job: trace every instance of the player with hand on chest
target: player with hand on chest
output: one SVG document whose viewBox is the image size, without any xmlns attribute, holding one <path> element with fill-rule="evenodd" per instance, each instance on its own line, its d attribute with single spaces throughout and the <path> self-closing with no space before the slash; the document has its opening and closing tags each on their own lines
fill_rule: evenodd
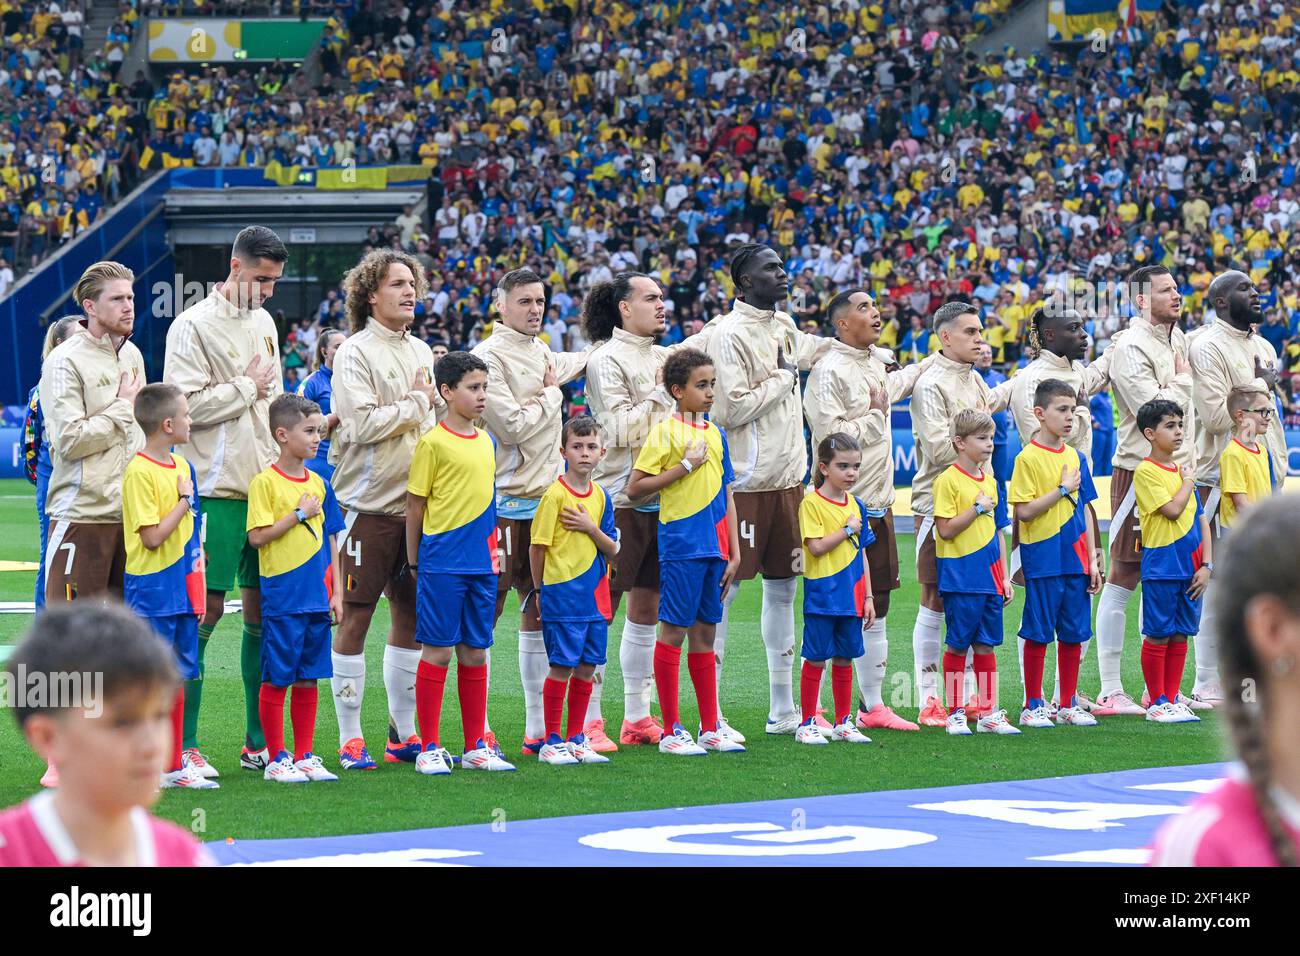
<svg viewBox="0 0 1300 956">
<path fill-rule="evenodd" d="M 861 448 L 861 463 L 851 491 L 866 507 L 869 544 L 865 545 L 875 617 L 863 633 L 864 654 L 854 662 L 862 701 L 855 723 L 863 729 L 919 730 L 918 725 L 899 716 L 883 702 L 882 691 L 888 654 L 886 624 L 891 592 L 901 587 L 892 507 L 895 499 L 893 447 L 890 406 L 910 396 L 915 382 L 931 359 L 899 369 L 889 351 L 877 347 L 883 323 L 878 305 L 864 289 L 850 289 L 836 295 L 827 306 L 826 317 L 838 334 L 829 352 L 818 361 L 808 376 L 804 405 L 814 448 L 837 431 L 854 439 Z"/>
<path fill-rule="evenodd" d="M 345 279 L 346 305 L 352 332 L 335 353 L 331 395 L 339 422 L 331 437 L 330 460 L 335 466 L 332 481 L 346 515 L 339 556 L 343 583 L 343 618 L 335 637 L 332 657 L 334 702 L 339 725 L 339 761 L 344 770 L 370 770 L 377 767 L 366 747 L 360 720 L 366 679 L 365 640 L 381 594 L 388 598 L 390 622 L 382 664 L 389 715 L 385 762 L 415 762 L 422 750 L 415 726 L 417 668 L 422 654 L 416 641 L 416 583 L 406 566 L 405 528 L 406 486 L 418 440 L 435 427 L 443 406 L 435 388 L 432 350 L 409 330 L 425 286 L 425 270 L 412 255 L 383 248 L 367 254 Z"/>
<path fill-rule="evenodd" d="M 482 423 L 497 442 L 497 519 L 504 559 L 494 615 L 499 619 L 509 590 L 515 588 L 521 606 L 518 659 L 525 700 L 525 736 L 522 753 L 537 754 L 544 737 L 542 690 L 548 668 L 546 649 L 536 608 L 523 604 L 533 585 L 529 557 L 531 520 L 544 493 L 563 469 L 560 447 L 564 397 L 560 387 L 584 374 L 590 349 L 575 353 L 554 353 L 538 338 L 545 313 L 546 290 L 540 276 L 525 268 L 505 273 L 494 292 L 493 303 L 499 315 L 491 335 L 472 350 L 489 367 L 488 398 Z"/>
</svg>

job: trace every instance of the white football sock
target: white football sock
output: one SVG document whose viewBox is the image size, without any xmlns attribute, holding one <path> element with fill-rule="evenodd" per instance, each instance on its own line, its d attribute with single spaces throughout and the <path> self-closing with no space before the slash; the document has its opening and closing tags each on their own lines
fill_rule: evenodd
<svg viewBox="0 0 1300 956">
<path fill-rule="evenodd" d="M 912 638 L 914 655 L 914 674 L 918 697 L 918 707 L 923 708 L 930 697 L 939 698 L 939 666 L 941 650 L 941 628 L 944 618 L 943 613 L 921 606 L 918 610 Z"/>
<path fill-rule="evenodd" d="M 1126 609 L 1135 592 L 1107 581 L 1103 588 L 1098 604 L 1096 622 L 1096 637 L 1098 648 L 1098 663 L 1101 681 L 1099 696 L 1103 697 L 1123 691 L 1121 676 L 1122 656 L 1126 624 Z"/>
<path fill-rule="evenodd" d="M 593 678 L 591 694 L 583 725 L 603 719 L 601 708 L 601 700 L 606 668 L 605 663 L 596 667 Z"/>
<path fill-rule="evenodd" d="M 361 728 L 361 711 L 365 682 L 366 663 L 364 654 L 346 655 L 331 651 L 333 675 L 331 681 L 335 709 L 339 727 L 340 747 L 344 746 L 349 740 L 363 736 Z"/>
<path fill-rule="evenodd" d="M 867 712 L 882 704 L 882 690 L 887 660 L 887 640 L 885 618 L 879 618 L 863 633 L 864 645 L 864 654 L 854 661 L 856 676 L 863 707 Z"/>
<path fill-rule="evenodd" d="M 760 625 L 768 663 L 769 679 L 769 719 L 779 720 L 797 713 L 793 696 L 793 671 L 795 658 L 794 601 L 797 585 L 797 578 L 764 581 Z"/>
<path fill-rule="evenodd" d="M 531 739 L 545 738 L 545 726 L 542 699 L 542 691 L 549 669 L 549 662 L 541 631 L 521 631 L 519 633 L 518 660 L 525 702 L 525 736 Z"/>
<path fill-rule="evenodd" d="M 620 646 L 620 662 L 623 676 L 625 701 L 624 720 L 634 724 L 650 715 L 650 690 L 653 685 L 653 657 L 656 638 L 656 625 L 644 625 L 625 620 Z"/>
<path fill-rule="evenodd" d="M 386 644 L 383 659 L 383 677 L 386 691 L 390 721 L 401 741 L 405 741 L 415 734 L 415 690 L 416 674 L 422 655 L 421 649 L 409 649 Z"/>
<path fill-rule="evenodd" d="M 1216 585 L 1211 581 L 1207 586 L 1202 598 L 1202 609 L 1199 632 L 1193 639 L 1195 654 L 1195 665 L 1196 675 L 1193 694 L 1210 685 L 1220 685 L 1219 662 L 1219 640 L 1213 612 L 1214 605 L 1211 596 Z"/>
<path fill-rule="evenodd" d="M 721 621 L 715 626 L 714 652 L 715 656 L 715 677 L 718 688 L 718 697 L 721 701 L 721 677 L 723 669 L 729 620 L 730 609 L 738 594 L 739 584 L 733 584 L 722 598 L 723 614 Z"/>
</svg>

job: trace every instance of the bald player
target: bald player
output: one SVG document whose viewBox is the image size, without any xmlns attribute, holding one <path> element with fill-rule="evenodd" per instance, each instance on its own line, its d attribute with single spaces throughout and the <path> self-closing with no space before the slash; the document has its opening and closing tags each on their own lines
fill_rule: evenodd
<svg viewBox="0 0 1300 956">
<path fill-rule="evenodd" d="M 815 448 L 829 433 L 845 433 L 856 439 L 863 450 L 859 478 L 851 493 L 865 503 L 869 526 L 876 540 L 866 550 L 876 621 L 863 633 L 865 653 L 854 661 L 861 699 L 856 725 L 865 729 L 919 730 L 918 725 L 902 718 L 883 702 L 882 691 L 888 652 L 886 624 L 891 592 L 900 587 L 899 566 L 892 508 L 894 500 L 894 465 L 889 406 L 908 397 L 926 362 L 899 369 L 891 352 L 876 347 L 882 327 L 880 309 L 864 289 L 851 289 L 838 293 L 827 306 L 826 319 L 838 335 L 829 352 L 813 367 L 806 384 L 804 408 Z"/>
<path fill-rule="evenodd" d="M 1277 382 L 1277 356 L 1271 344 L 1256 334 L 1255 326 L 1264 321 L 1259 294 L 1248 274 L 1232 269 L 1213 279 L 1206 297 L 1218 318 L 1193 338 L 1188 335 L 1196 421 L 1196 488 L 1216 542 L 1219 535 L 1219 461 L 1233 434 L 1233 421 L 1228 409 L 1228 396 L 1235 387 L 1252 387 L 1270 395 L 1269 407 L 1276 408 L 1272 400 Z M 1195 642 L 1196 677 L 1190 705 L 1222 703 L 1223 693 L 1218 671 L 1218 631 L 1211 625 L 1214 603 L 1208 596 L 1215 586 L 1211 581 L 1203 607 L 1201 627 Z M 1280 416 L 1274 411 L 1259 442 L 1267 448 L 1275 493 L 1281 490 L 1287 471 L 1287 446 Z"/>
<path fill-rule="evenodd" d="M 345 527 L 338 539 L 340 570 L 344 586 L 342 618 L 334 638 L 332 690 L 339 727 L 339 763 L 344 770 L 376 769 L 365 743 L 360 717 L 366 681 L 365 640 L 381 594 L 388 598 L 390 623 L 382 662 L 389 717 L 384 759 L 388 762 L 414 762 L 422 749 L 415 728 L 415 680 L 422 652 L 416 642 L 416 583 L 406 564 L 405 513 L 407 482 L 418 438 L 435 425 L 444 406 L 433 385 L 433 355 L 428 345 L 408 332 L 426 285 L 424 269 L 414 257 L 388 248 L 370 252 L 345 277 L 345 302 L 351 333 L 335 353 L 333 403 L 339 422 L 331 436 L 330 463 L 334 465 L 333 487 L 345 514 Z"/>
<path fill-rule="evenodd" d="M 560 446 L 564 399 L 560 386 L 584 374 L 589 349 L 576 353 L 554 353 L 538 338 L 546 306 L 546 289 L 540 276 L 527 268 L 506 272 L 494 291 L 492 300 L 499 317 L 490 336 L 472 350 L 488 367 L 487 403 L 482 424 L 497 441 L 496 461 L 497 521 L 499 544 L 504 553 L 494 617 L 498 621 L 511 586 L 517 591 L 521 608 L 518 659 L 525 700 L 525 738 L 521 752 L 536 755 L 545 737 L 541 690 L 550 670 L 536 601 L 527 601 L 533 586 L 529 555 L 531 521 L 546 490 L 564 470 Z M 602 736 L 588 741 L 596 750 L 608 750 L 612 742 Z"/>
<path fill-rule="evenodd" d="M 1141 577 L 1140 533 L 1132 473 L 1151 449 L 1137 425 L 1137 412 L 1145 403 L 1157 399 L 1170 400 L 1184 410 L 1184 431 L 1195 437 L 1195 413 L 1192 400 L 1192 376 L 1183 332 L 1178 328 L 1183 302 L 1173 275 L 1165 266 L 1153 265 L 1137 269 L 1126 278 L 1127 292 L 1136 312 L 1125 335 L 1116 339 L 1109 371 L 1120 420 L 1111 486 L 1110 569 L 1097 606 L 1097 655 L 1102 687 L 1095 705 L 1118 714 L 1144 715 L 1146 711 L 1124 691 L 1121 679 L 1121 664 L 1126 625 L 1126 610 Z M 1174 460 L 1180 467 L 1195 468 L 1195 441 L 1184 441 Z"/>
<path fill-rule="evenodd" d="M 958 411 L 974 407 L 991 413 L 1008 408 L 1012 379 L 991 390 L 974 368 L 985 346 L 978 307 L 963 301 L 950 301 L 937 308 L 931 325 L 942 346 L 932 363 L 922 371 L 914 386 L 910 408 L 918 468 L 912 485 L 911 504 L 916 530 L 916 570 L 921 589 L 921 604 L 912 634 L 916 685 L 921 709 L 919 722 L 928 726 L 945 726 L 948 713 L 939 697 L 938 683 L 943 605 L 938 588 L 932 487 L 936 477 L 957 459 L 951 436 L 951 422 Z M 984 695 L 993 689 L 981 688 Z"/>
<path fill-rule="evenodd" d="M 798 515 L 808 463 L 803 434 L 803 410 L 798 377 L 831 348 L 831 341 L 800 332 L 789 315 L 776 309 L 789 295 L 790 280 L 780 256 L 766 245 L 740 245 L 731 258 L 731 273 L 737 295 L 732 310 L 718 322 L 707 345 L 718 375 L 712 420 L 726 430 L 735 474 L 734 492 L 739 528 L 740 565 L 736 580 L 742 582 L 763 574 L 761 629 L 769 670 L 769 710 L 766 731 L 771 734 L 793 734 L 802 718 L 793 701 L 794 599 L 803 557 Z M 717 628 L 715 646 L 720 678 L 730 606 L 739 590 L 739 584 L 724 597 L 724 618 Z M 718 729 L 739 741 L 744 740 L 721 718 Z"/>
</svg>

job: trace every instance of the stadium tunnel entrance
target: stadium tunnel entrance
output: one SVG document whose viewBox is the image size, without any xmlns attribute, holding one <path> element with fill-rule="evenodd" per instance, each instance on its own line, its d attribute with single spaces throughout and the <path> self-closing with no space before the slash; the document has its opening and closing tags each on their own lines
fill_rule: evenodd
<svg viewBox="0 0 1300 956">
<path fill-rule="evenodd" d="M 371 227 L 390 223 L 410 204 L 422 215 L 424 189 L 364 190 L 323 193 L 312 189 L 249 189 L 176 189 L 166 195 L 165 208 L 175 273 L 164 296 L 151 296 L 153 317 L 168 320 L 202 296 L 227 275 L 231 243 L 238 230 L 253 222 L 276 231 L 288 248 L 290 257 L 267 309 L 286 333 L 283 324 L 309 318 L 321 300 L 357 262 L 359 248 Z"/>
<path fill-rule="evenodd" d="M 261 170 L 209 170 L 177 169 L 158 173 L 140 186 L 108 215 L 21 279 L 0 304 L 0 339 L 9 347 L 0 376 L 0 405 L 21 405 L 39 377 L 41 343 L 49 323 L 78 310 L 71 293 L 83 270 L 100 259 L 121 262 L 135 272 L 136 324 L 132 339 L 145 357 L 148 379 L 161 380 L 166 331 L 172 319 L 227 276 L 231 243 L 239 230 L 252 222 L 273 229 L 287 244 L 291 257 L 267 309 L 288 324 L 306 317 L 356 262 L 358 247 L 371 227 L 392 222 L 407 204 L 424 216 L 427 184 L 420 178 L 404 179 L 386 189 L 322 190 L 318 188 L 231 183 L 240 175 L 263 179 Z"/>
</svg>

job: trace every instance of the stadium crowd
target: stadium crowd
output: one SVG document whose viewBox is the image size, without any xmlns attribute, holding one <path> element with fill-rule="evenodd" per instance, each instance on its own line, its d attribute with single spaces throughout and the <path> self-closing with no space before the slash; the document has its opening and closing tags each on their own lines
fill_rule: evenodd
<svg viewBox="0 0 1300 956">
<path fill-rule="evenodd" d="M 366 235 L 367 256 L 310 316 L 295 317 L 282 353 L 263 303 L 290 254 L 271 231 L 250 226 L 234 244 L 228 281 L 169 329 L 165 384 L 139 401 L 145 374 L 121 304 L 134 276 L 112 262 L 92 266 L 77 287 L 89 324 L 49 353 L 38 398 L 52 407 L 51 542 L 111 542 L 82 565 L 47 563 L 50 602 L 112 590 L 122 532 L 192 546 L 203 514 L 206 603 L 153 616 L 186 618 L 187 682 L 202 684 L 202 653 L 231 590 L 241 589 L 246 734 L 239 765 L 281 782 L 337 780 L 312 751 L 318 680 L 334 680 L 341 771 L 376 769 L 360 729 L 366 634 L 381 591 L 397 609 L 383 660 L 390 726 L 384 757 L 434 776 L 452 772 L 437 730 L 454 645 L 465 747 L 462 768 L 512 771 L 487 722 L 486 649 L 511 587 L 519 593 L 519 667 L 526 714 L 521 751 L 547 763 L 601 762 L 613 750 L 593 687 L 569 688 L 568 748 L 557 730 L 570 671 L 557 622 L 544 566 L 547 497 L 578 493 L 553 477 L 557 442 L 583 482 L 592 473 L 552 391 L 590 371 L 597 418 L 634 405 L 657 425 L 628 465 L 622 506 L 606 494 L 580 527 L 604 558 L 583 559 L 607 581 L 607 560 L 623 552 L 625 697 L 645 700 L 653 680 L 665 719 L 625 717 L 619 743 L 695 755 L 744 751 L 717 704 L 733 583 L 761 577 L 770 705 L 764 733 L 870 743 L 853 729 L 919 730 L 883 703 L 885 606 L 898 581 L 888 405 L 911 393 L 918 467 L 910 498 L 922 606 L 912 628 L 919 724 L 969 733 L 1019 734 L 998 706 L 995 655 L 1017 567 L 1052 607 L 1027 599 L 1019 637 L 1046 646 L 1059 634 L 1057 693 L 1048 696 L 1043 647 L 1023 647 L 1024 727 L 1095 726 L 1092 714 L 1178 724 L 1228 701 L 1218 675 L 1218 630 L 1200 621 L 1211 572 L 1211 523 L 1281 491 L 1287 451 L 1270 398 L 1300 312 L 1290 250 L 1296 147 L 1275 117 L 1295 108 L 1288 10 L 1239 4 L 1236 33 L 1200 10 L 1180 9 L 1159 32 L 1123 29 L 1101 56 L 970 56 L 947 20 L 913 36 L 919 4 L 838 5 L 819 24 L 756 8 L 595 5 L 590 19 L 559 5 L 535 21 L 443 9 L 422 22 L 409 8 L 374 4 L 332 27 L 324 41 L 347 73 L 342 130 L 320 89 L 306 107 L 263 71 L 254 108 L 214 107 L 202 125 L 184 110 L 191 81 L 178 77 L 149 109 L 167 120 L 147 160 L 196 163 L 203 134 L 253 111 L 239 155 L 333 163 L 341 153 L 431 166 L 431 206 Z M 163 476 L 170 535 L 134 518 L 71 470 L 79 353 L 122 375 L 109 407 L 135 398 L 134 416 L 93 466 L 127 455 L 142 435 L 164 451 L 194 413 L 221 427 L 217 456 L 192 439 L 196 470 Z M 1113 384 L 1121 428 L 1113 459 L 1109 577 L 1090 501 L 1088 398 Z M 658 639 L 631 611 L 648 565 L 613 543 L 641 520 L 634 502 L 659 491 Z M 169 785 L 208 789 L 218 774 L 196 746 L 200 686 L 175 698 Z M 1267 830 L 1253 848 L 1288 862 L 1294 842 L 1275 817 L 1263 744 L 1233 721 Z M 332 501 L 332 486 L 310 477 L 326 413 L 338 428 L 327 463 L 350 523 L 292 485 L 264 508 L 260 482 L 309 481 Z M 794 604 L 798 575 L 855 604 L 831 615 L 805 603 L 799 706 L 793 698 Z M 1142 577 L 1142 704 L 1119 683 L 1127 611 Z M 1008 411 L 1023 439 L 1010 516 L 997 481 L 995 414 Z M 311 358 L 326 369 L 334 410 L 276 394 Z M 804 484 L 811 466 L 820 495 L 868 495 L 809 535 Z M 1091 594 L 1097 594 L 1098 696 L 1091 702 L 1076 692 Z M 676 622 L 688 546 L 705 539 L 710 585 Z M 699 747 L 677 719 L 680 656 L 688 627 L 687 668 L 699 702 Z M 433 622 L 446 576 L 481 577 L 448 627 Z M 330 609 L 278 606 L 297 567 L 307 567 Z M 280 653 L 306 643 L 284 621 L 309 614 L 337 618 L 310 622 L 314 661 L 280 671 Z M 451 572 L 428 559 L 465 528 L 476 548 Z M 272 543 L 298 527 L 295 548 L 315 563 L 274 571 Z M 1255 458 L 1249 488 L 1228 487 L 1233 442 Z M 654 350 L 661 300 L 671 315 L 665 342 L 700 337 L 671 356 Z M 808 628 L 816 615 L 847 618 L 850 641 Z M 983 365 L 1025 365 L 1028 373 L 994 385 Z M 1198 636 L 1192 696 L 1181 693 L 1190 636 Z M 859 579 L 810 562 L 836 549 Z M 279 447 L 276 467 L 250 475 L 270 436 Z M 856 65 L 855 28 L 876 65 L 867 78 Z M 295 753 L 285 750 L 283 715 L 290 684 Z M 829 661 L 835 724 L 818 709 Z M 1093 299 L 1080 313 L 1037 308 L 1057 296 L 1074 305 Z M 422 338 L 459 350 L 437 366 Z M 599 654 L 582 649 L 578 667 L 603 667 L 604 623 Z M 236 336 L 230 314 L 259 324 L 257 336 Z M 1010 554 L 997 529 L 1013 521 L 1021 537 Z M 1110 303 L 1122 280 L 1139 314 Z M 345 314 L 352 334 L 340 343 L 325 332 Z M 457 511 L 451 497 L 472 488 L 484 498 Z M 193 84 L 235 89 L 218 69 Z M 697 443 L 667 436 L 692 426 L 711 435 Z M 911 368 L 894 368 L 875 345 L 893 347 Z M 818 443 L 815 463 L 803 447 L 805 417 Z M 218 367 L 198 344 L 219 335 Z M 1100 353 L 1091 367 L 1079 364 L 1087 338 Z M 227 435 L 253 453 L 226 455 Z M 375 427 L 375 408 L 402 427 Z M 862 441 L 824 426 L 861 428 Z"/>
<path fill-rule="evenodd" d="M 962 47 L 975 25 L 951 7 L 915 8 L 902 4 L 839 3 L 818 21 L 760 5 L 748 11 L 710 2 L 683 9 L 596 3 L 584 17 L 559 4 L 539 20 L 401 8 L 396 16 L 363 11 L 322 40 L 338 57 L 345 105 L 367 113 L 328 148 L 352 154 L 364 149 L 434 169 L 427 220 L 400 229 L 398 242 L 431 263 L 426 337 L 472 346 L 486 326 L 485 293 L 504 270 L 525 263 L 539 269 L 556 291 L 546 325 L 570 349 L 584 290 L 623 268 L 655 273 L 670 295 L 669 343 L 688 335 L 730 298 L 726 250 L 750 239 L 786 249 L 798 285 L 791 313 L 815 331 L 834 292 L 863 284 L 881 300 L 886 322 L 882 342 L 914 361 L 938 348 L 923 318 L 948 297 L 963 296 L 979 302 L 998 364 L 1022 364 L 1028 316 L 1049 290 L 1090 282 L 1089 330 L 1099 351 L 1127 321 L 1128 307 L 1115 308 L 1120 276 L 1141 263 L 1162 263 L 1174 269 L 1192 321 L 1214 319 L 1204 296 L 1212 273 L 1236 261 L 1258 282 L 1269 321 L 1262 331 L 1292 371 L 1300 372 L 1300 302 L 1290 233 L 1296 213 L 1296 145 L 1289 121 L 1297 105 L 1292 12 L 1283 4 L 1229 3 L 1231 28 L 1219 32 L 1212 10 L 1188 7 L 1114 34 L 1104 52 L 1070 50 L 1025 56 L 1010 48 L 981 57 Z M 310 131 L 292 148 L 309 163 L 321 138 Z M 681 55 L 701 34 L 707 43 L 698 59 Z M 685 100 L 701 107 L 686 114 L 667 108 Z"/>
<path fill-rule="evenodd" d="M 655 274 L 670 297 L 669 345 L 693 333 L 730 300 L 727 251 L 748 240 L 785 249 L 797 286 L 790 311 L 806 330 L 824 331 L 824 307 L 837 291 L 864 284 L 883 304 L 882 344 L 912 362 L 938 349 L 923 318 L 950 296 L 978 302 L 998 367 L 1024 366 L 1028 316 L 1052 288 L 1085 297 L 1089 331 L 1099 352 L 1128 319 L 1117 279 L 1135 266 L 1156 261 L 1174 269 L 1192 322 L 1214 318 L 1203 298 L 1211 275 L 1235 262 L 1259 285 L 1268 321 L 1261 329 L 1290 373 L 1300 374 L 1300 278 L 1289 240 L 1296 214 L 1296 142 L 1289 123 L 1298 103 L 1292 10 L 1284 3 L 1227 3 L 1224 13 L 1182 4 L 1113 34 L 1105 47 L 1026 55 L 1009 48 L 979 56 L 966 44 L 996 21 L 1009 4 L 840 3 L 809 11 L 715 2 L 635 8 L 616 2 L 488 10 L 381 1 L 333 5 L 320 45 L 323 78 L 316 85 L 286 64 L 174 74 L 156 89 L 142 73 L 128 86 L 116 71 L 140 13 L 263 12 L 241 3 L 123 5 L 106 47 L 82 64 L 76 17 L 13 5 L 4 13 L 8 104 L 15 119 L 36 110 L 41 123 L 12 126 L 0 148 L 6 210 L 0 212 L 0 251 L 21 270 L 91 223 L 145 171 L 173 166 L 425 164 L 431 173 L 428 210 L 368 236 L 366 246 L 399 244 L 426 265 L 431 285 L 419 319 L 426 340 L 470 347 L 490 332 L 486 293 L 507 269 L 525 264 L 540 271 L 554 291 L 545 326 L 553 349 L 583 347 L 577 320 L 586 289 L 628 267 Z M 281 333 L 311 325 L 315 316 L 290 316 Z"/>
</svg>

